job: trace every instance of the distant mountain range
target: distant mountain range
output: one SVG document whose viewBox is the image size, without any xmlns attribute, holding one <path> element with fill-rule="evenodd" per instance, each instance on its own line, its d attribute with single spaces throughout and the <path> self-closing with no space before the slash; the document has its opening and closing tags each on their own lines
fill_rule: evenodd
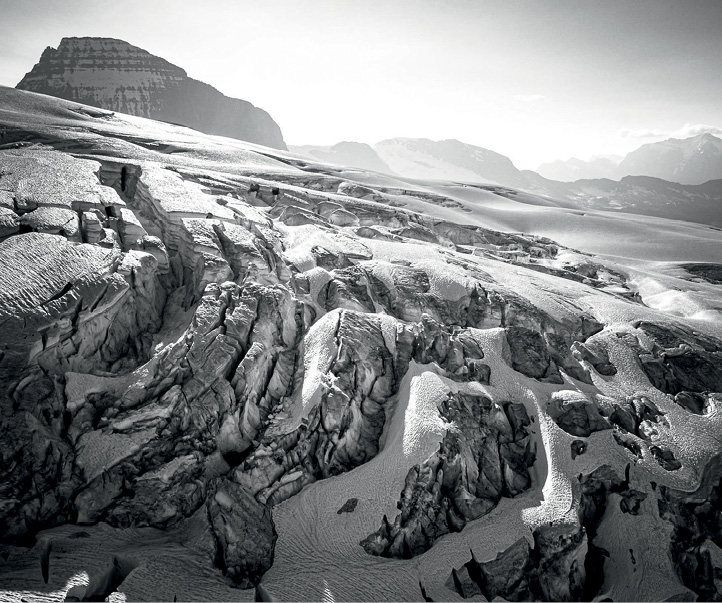
<svg viewBox="0 0 722 603">
<path fill-rule="evenodd" d="M 700 185 L 685 185 L 647 176 L 625 176 L 619 181 L 608 179 L 591 179 L 581 180 L 571 183 L 560 183 L 548 180 L 543 182 L 544 186 L 536 189 L 542 194 L 570 201 L 580 208 L 609 210 L 695 222 L 715 227 L 722 228 L 722 179 L 712 180 Z"/>
<path fill-rule="evenodd" d="M 309 158 L 413 178 L 465 181 L 502 184 L 507 186 L 528 187 L 531 181 L 536 187 L 540 182 L 533 174 L 537 174 L 544 179 L 562 182 L 596 179 L 620 180 L 628 176 L 647 176 L 678 183 L 695 185 L 722 178 L 722 140 L 708 133 L 684 139 L 673 139 L 644 145 L 624 157 L 606 156 L 586 161 L 575 158 L 565 161 L 557 161 L 540 165 L 535 172 L 518 170 L 509 158 L 493 151 L 455 140 L 432 141 L 428 139 L 398 138 L 383 140 L 372 147 L 364 143 L 344 142 L 332 147 L 314 146 L 294 146 L 290 150 Z"/>
<path fill-rule="evenodd" d="M 708 181 L 722 178 L 722 140 L 709 133 L 704 133 L 685 139 L 670 139 L 660 142 L 646 144 L 617 161 L 607 158 L 598 158 L 588 161 L 573 158 L 567 161 L 557 161 L 540 165 L 536 171 L 546 178 L 562 181 L 572 181 L 591 178 L 607 178 L 618 180 L 629 175 L 649 176 L 683 184 L 702 184 Z"/>
<path fill-rule="evenodd" d="M 623 157 L 619 156 L 613 157 L 596 157 L 586 161 L 573 157 L 567 161 L 557 160 L 553 162 L 541 164 L 536 170 L 540 175 L 548 179 L 566 182 L 572 182 L 581 179 L 615 178 L 617 174 L 619 164 Z"/>
<path fill-rule="evenodd" d="M 619 166 L 619 171 L 625 175 L 646 175 L 684 184 L 701 184 L 710 180 L 722 178 L 722 140 L 707 132 L 687 139 L 671 139 L 661 142 L 644 145 L 626 156 Z"/>
<path fill-rule="evenodd" d="M 17 85 L 18 89 L 32 91 L 113 111 L 189 126 L 204 133 L 227 136 L 279 149 L 286 149 L 280 128 L 267 112 L 246 101 L 227 97 L 211 86 L 187 76 L 185 70 L 124 41 L 115 39 L 87 37 L 79 38 L 68 37 L 62 39 L 57 49 L 47 47 L 39 61 Z"/>
<path fill-rule="evenodd" d="M 523 183 L 520 173 L 509 158 L 493 151 L 454 140 L 431 141 L 427 139 L 395 138 L 382 141 L 374 145 L 374 149 L 385 163 L 396 173 L 409 177 L 427 179 L 433 174 L 440 179 L 455 180 L 487 181 L 510 186 L 516 186 Z"/>
<path fill-rule="evenodd" d="M 289 146 L 290 151 L 322 162 L 355 167 L 361 169 L 393 174 L 389 166 L 381 159 L 376 151 L 369 144 L 354 142 L 341 142 L 332 146 L 315 146 L 311 145 L 299 146 Z"/>
<path fill-rule="evenodd" d="M 509 158 L 495 152 L 455 140 L 432 141 L 427 139 L 397 138 L 382 141 L 373 146 L 357 143 L 342 143 L 333 147 L 291 147 L 291 151 L 318 161 L 331 162 L 414 179 L 432 179 L 490 186 L 520 190 L 566 202 L 572 207 L 618 211 L 684 220 L 722 228 L 722 141 L 708 133 L 684 140 L 672 140 L 644 146 L 626 157 L 616 167 L 612 158 L 601 158 L 594 162 L 575 161 L 577 173 L 596 176 L 568 182 L 547 178 L 534 171 L 517 169 Z M 620 176 L 624 165 L 639 166 L 638 171 L 669 172 L 671 179 L 679 174 L 706 173 L 717 179 L 708 179 L 699 184 L 681 184 L 661 177 L 638 174 Z M 675 164 L 670 161 L 663 170 L 655 165 L 654 156 L 675 156 L 682 159 Z M 604 178 L 605 166 L 611 165 L 617 171 Z M 563 175 L 561 165 L 565 162 L 557 162 L 557 175 Z M 643 169 L 646 160 L 650 168 Z"/>
<path fill-rule="evenodd" d="M 487 149 L 454 140 L 433 141 L 428 139 L 394 138 L 381 141 L 372 147 L 366 144 L 354 142 L 343 142 L 330 147 L 318 146 L 291 146 L 288 150 L 312 159 L 365 169 L 370 169 L 392 175 L 401 175 L 408 178 L 448 180 L 491 183 L 513 186 L 525 183 L 519 171 L 508 157 Z"/>
<path fill-rule="evenodd" d="M 428 139 L 398 138 L 384 140 L 373 146 L 347 141 L 331 146 L 299 146 L 290 148 L 292 152 L 317 162 L 338 164 L 413 179 L 450 181 L 468 184 L 521 190 L 544 196 L 580 209 L 602 209 L 686 220 L 722 227 L 722 140 L 710 134 L 701 134 L 690 138 L 646 144 L 622 158 L 600 157 L 590 161 L 574 159 L 539 165 L 538 172 L 518 169 L 508 157 L 487 149 L 455 140 L 432 141 Z M 47 48 L 38 62 L 16 87 L 105 109 L 185 125 L 206 133 L 226 136 L 280 149 L 287 149 L 280 128 L 266 112 L 245 101 L 227 97 L 211 86 L 188 77 L 183 69 L 119 39 L 87 38 L 63 38 L 57 49 Z"/>
</svg>

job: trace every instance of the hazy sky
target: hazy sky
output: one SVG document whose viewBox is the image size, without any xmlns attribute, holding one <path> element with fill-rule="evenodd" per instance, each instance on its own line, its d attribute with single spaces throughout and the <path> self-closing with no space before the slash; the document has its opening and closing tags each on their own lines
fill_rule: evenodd
<svg viewBox="0 0 722 603">
<path fill-rule="evenodd" d="M 722 127 L 722 0 L 282 0 L 0 0 L 0 84 L 14 86 L 35 63 L 46 46 L 56 47 L 63 36 L 118 37 L 185 68 L 189 75 L 213 85 L 227 95 L 245 99 L 267 110 L 280 125 L 288 144 L 332 144 L 346 139 L 372 143 L 391 137 L 455 138 L 504 153 L 522 168 L 534 168 L 541 162 L 564 157 L 627 152 L 646 142 Z"/>
</svg>

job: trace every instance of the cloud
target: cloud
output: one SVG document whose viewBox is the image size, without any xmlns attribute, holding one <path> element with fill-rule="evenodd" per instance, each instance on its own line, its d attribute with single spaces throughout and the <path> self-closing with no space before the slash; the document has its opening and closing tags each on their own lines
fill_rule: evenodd
<svg viewBox="0 0 722 603">
<path fill-rule="evenodd" d="M 710 133 L 714 135 L 722 135 L 722 127 L 703 124 L 687 124 L 676 130 L 644 129 L 635 130 L 625 129 L 619 130 L 618 135 L 621 138 L 686 138 L 698 135 L 704 133 Z"/>
<path fill-rule="evenodd" d="M 546 96 L 539 94 L 522 94 L 513 96 L 513 100 L 519 102 L 536 102 L 542 100 L 546 98 Z"/>
<path fill-rule="evenodd" d="M 618 132 L 619 137 L 624 138 L 653 138 L 667 136 L 670 134 L 666 131 L 655 129 L 643 129 L 635 130 L 623 129 Z"/>
<path fill-rule="evenodd" d="M 677 131 L 672 133 L 676 137 L 689 137 L 704 133 L 709 133 L 715 135 L 722 135 L 722 127 L 700 124 L 693 125 L 687 123 L 684 127 Z"/>
</svg>

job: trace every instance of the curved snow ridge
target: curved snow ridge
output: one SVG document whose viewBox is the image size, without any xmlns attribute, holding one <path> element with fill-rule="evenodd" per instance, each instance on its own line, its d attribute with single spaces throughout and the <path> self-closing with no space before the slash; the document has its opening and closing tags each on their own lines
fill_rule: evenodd
<svg viewBox="0 0 722 603">
<path fill-rule="evenodd" d="M 691 288 L 690 284 L 686 283 L 687 290 L 681 290 L 671 282 L 672 279 L 665 279 L 649 277 L 643 277 L 635 282 L 639 294 L 643 302 L 648 306 L 670 315 L 694 319 L 719 320 L 722 316 L 719 306 L 719 298 L 715 299 L 706 298 L 703 293 Z"/>
<path fill-rule="evenodd" d="M 578 475 L 578 470 L 566 471 L 565 461 L 569 456 L 569 444 L 572 438 L 558 427 L 547 414 L 543 406 L 554 391 L 579 387 L 569 379 L 562 385 L 542 383 L 514 371 L 504 359 L 506 341 L 504 328 L 482 330 L 469 329 L 484 351 L 484 362 L 491 367 L 490 386 L 482 386 L 486 395 L 497 401 L 510 400 L 524 404 L 530 417 L 535 417 L 537 423 L 532 425 L 537 451 L 537 459 L 534 466 L 532 491 L 538 492 L 541 485 L 541 500 L 527 493 L 517 500 L 524 500 L 524 505 L 517 510 L 518 515 L 531 532 L 534 527 L 546 523 L 574 523 L 578 521 L 573 509 L 574 495 L 570 475 Z M 484 516 L 477 521 L 488 521 Z"/>
<path fill-rule="evenodd" d="M 438 409 L 437 404 L 447 396 L 449 389 L 435 373 L 427 371 L 414 375 L 411 379 L 408 394 L 401 394 L 408 396 L 404 417 L 403 444 L 403 454 L 406 459 L 415 458 L 420 450 L 427 450 L 430 439 L 443 437 L 448 425 L 440 415 Z"/>
<path fill-rule="evenodd" d="M 310 411 L 320 400 L 323 382 L 328 378 L 327 373 L 338 351 L 335 341 L 335 336 L 343 310 L 336 309 L 329 312 L 312 325 L 304 339 L 304 379 L 301 391 L 301 402 L 299 416 L 294 418 L 300 419 L 307 416 Z M 294 404 L 292 408 L 296 409 L 298 405 Z"/>
<path fill-rule="evenodd" d="M 412 360 L 400 384 L 394 411 L 389 412 L 381 450 L 374 458 L 349 472 L 310 484 L 299 493 L 273 508 L 273 517 L 278 534 L 274 564 L 263 578 L 263 586 L 281 600 L 296 600 L 300 591 L 310 600 L 321 600 L 331 594 L 338 600 L 358 600 L 364 592 L 367 600 L 408 600 L 418 594 L 417 560 L 382 559 L 368 555 L 358 543 L 376 529 L 384 514 L 392 519 L 398 512 L 396 503 L 410 468 L 425 461 L 436 451 L 449 426 L 440 416 L 436 403 L 450 392 L 443 379 L 434 373 L 432 365 L 420 365 Z M 358 500 L 353 513 L 338 514 L 338 510 L 351 498 Z"/>
</svg>

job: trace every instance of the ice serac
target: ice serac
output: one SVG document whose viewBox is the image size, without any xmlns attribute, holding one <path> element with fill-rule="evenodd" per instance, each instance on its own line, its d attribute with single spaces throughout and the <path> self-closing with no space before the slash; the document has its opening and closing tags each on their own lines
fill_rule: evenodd
<svg viewBox="0 0 722 603">
<path fill-rule="evenodd" d="M 227 97 L 211 86 L 187 76 L 185 70 L 124 41 L 110 38 L 62 38 L 57 50 L 48 46 L 37 63 L 18 84 L 17 88 L 75 101 L 108 110 L 185 125 L 205 133 L 226 136 L 280 149 L 286 148 L 280 129 L 268 113 L 246 101 Z"/>
<path fill-rule="evenodd" d="M 0 600 L 446 600 L 462 598 L 521 600 L 641 600 L 719 598 L 722 555 L 718 507 L 722 382 L 719 296 L 720 232 L 679 221 L 665 226 L 665 246 L 684 249 L 681 260 L 636 262 L 619 254 L 619 229 L 641 239 L 650 231 L 629 215 L 568 211 L 528 195 L 521 210 L 511 189 L 402 181 L 384 173 L 347 170 L 156 121 L 134 118 L 27 91 L 0 89 Z M 606 231 L 605 254 L 574 249 L 539 232 L 549 222 Z"/>
<path fill-rule="evenodd" d="M 441 402 L 439 412 L 446 420 L 455 424 L 459 430 L 449 431 L 440 445 L 439 450 L 422 464 L 409 470 L 398 506 L 402 512 L 391 522 L 384 516 L 381 528 L 361 542 L 367 553 L 387 557 L 411 558 L 428 550 L 438 538 L 451 532 L 461 531 L 469 521 L 482 517 L 492 510 L 502 496 L 512 497 L 527 490 L 532 484 L 528 472 L 536 457 L 526 428 L 531 424 L 523 404 L 506 402 L 503 406 L 493 405 L 488 398 L 470 396 L 458 393 Z"/>
</svg>

